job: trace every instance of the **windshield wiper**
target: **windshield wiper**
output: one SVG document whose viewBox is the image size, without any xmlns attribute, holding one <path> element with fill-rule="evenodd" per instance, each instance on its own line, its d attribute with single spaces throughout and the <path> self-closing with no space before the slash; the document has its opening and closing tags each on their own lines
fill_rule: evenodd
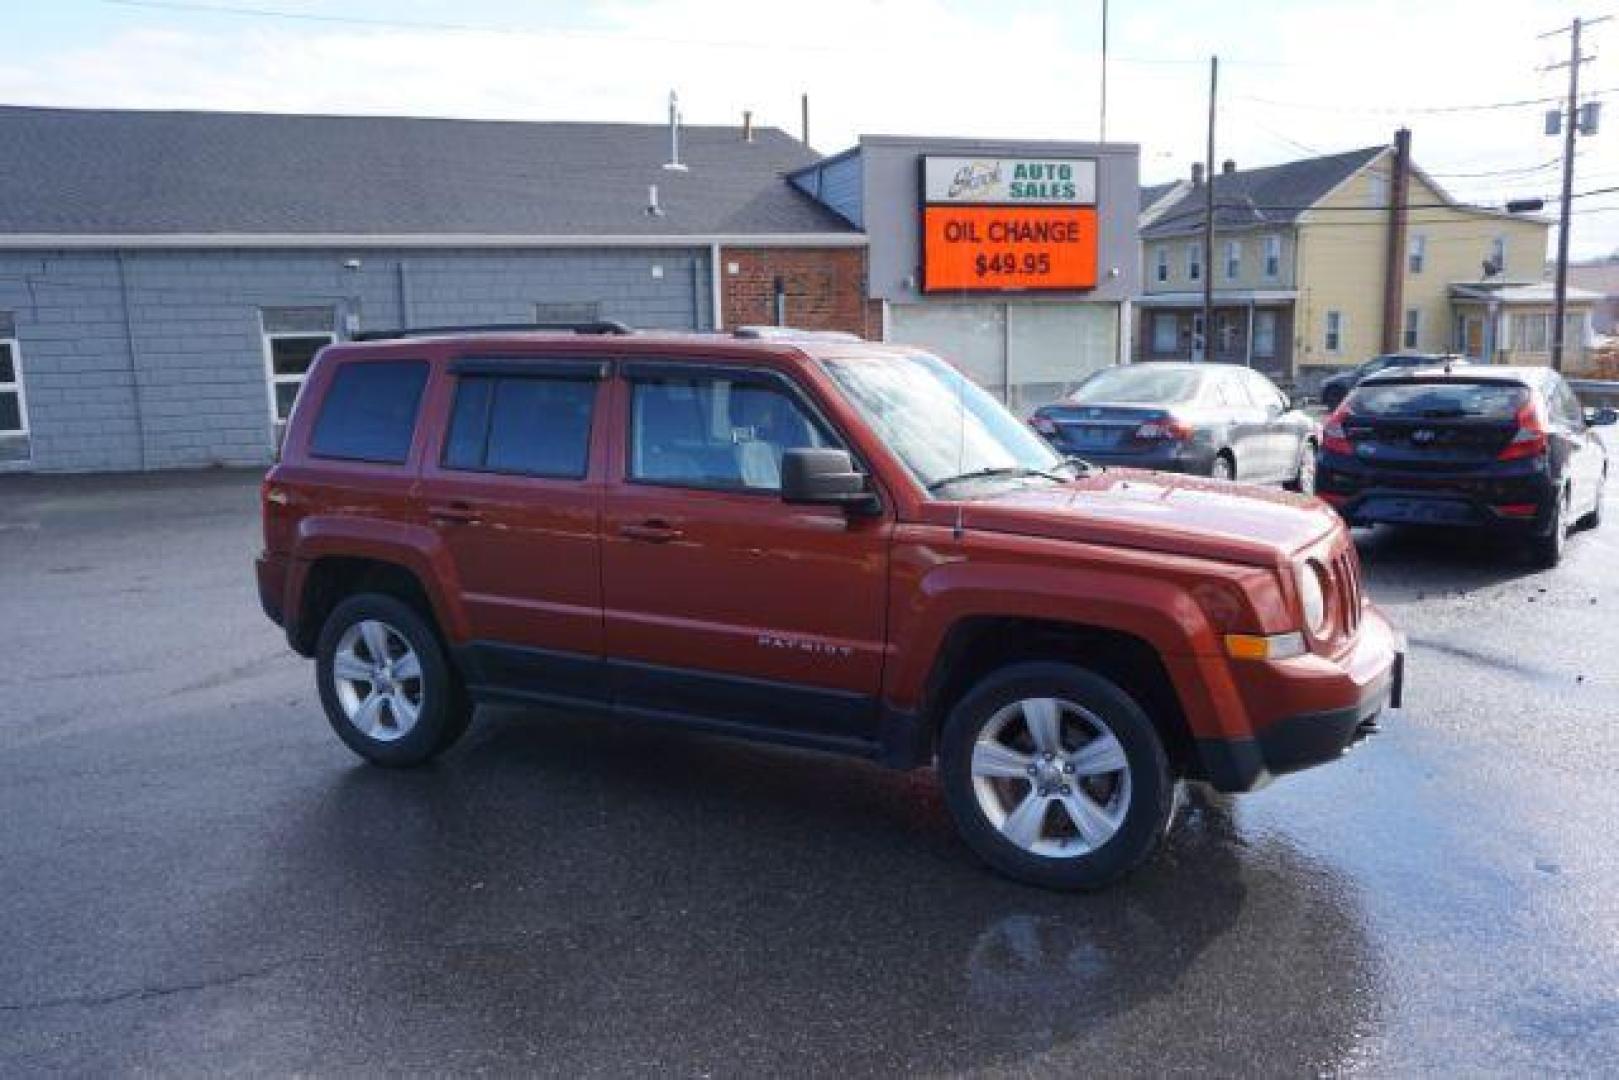
<svg viewBox="0 0 1619 1080">
<path fill-rule="evenodd" d="M 1022 466 L 1004 466 L 979 469 L 933 481 L 925 489 L 931 494 L 949 485 L 960 482 L 982 479 L 1039 477 L 1058 483 L 1065 483 L 1070 479 L 1051 471 Z M 1088 464 L 1077 459 L 1069 458 L 1060 463 L 1074 467 L 1076 477 L 1086 473 L 1091 469 Z"/>
</svg>

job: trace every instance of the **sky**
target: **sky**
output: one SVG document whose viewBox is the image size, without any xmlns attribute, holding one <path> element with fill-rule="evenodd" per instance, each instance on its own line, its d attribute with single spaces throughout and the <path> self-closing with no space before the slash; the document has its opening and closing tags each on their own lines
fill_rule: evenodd
<svg viewBox="0 0 1619 1080">
<path fill-rule="evenodd" d="M 1093 139 L 1100 135 L 1103 0 L 827 0 L 790 4 L 761 0 L 115 0 L 0 0 L 7 22 L 7 63 L 0 66 L 0 104 L 450 116 L 476 118 L 663 122 L 670 90 L 678 91 L 687 123 L 735 125 L 749 108 L 758 122 L 798 132 L 800 93 L 811 97 L 811 144 L 827 154 L 850 146 L 861 133 Z M 1544 99 L 1566 94 L 1567 70 L 1541 70 L 1568 57 L 1568 35 L 1541 35 L 1607 9 L 1532 0 L 1338 0 L 1334 2 L 1111 0 L 1108 11 L 1107 136 L 1140 145 L 1144 183 L 1181 177 L 1205 152 L 1210 54 L 1220 56 L 1216 157 L 1250 167 L 1389 142 L 1400 125 L 1411 127 L 1415 162 L 1456 197 L 1491 206 L 1520 197 L 1545 197 L 1554 210 L 1561 140 L 1543 134 Z M 1619 251 L 1618 192 L 1581 197 L 1571 220 L 1573 255 L 1580 259 Z M 1588 28 L 1581 82 L 1607 108 L 1619 88 L 1618 19 Z M 1575 192 L 1619 186 L 1619 113 L 1613 113 L 1599 134 L 1579 141 Z"/>
</svg>

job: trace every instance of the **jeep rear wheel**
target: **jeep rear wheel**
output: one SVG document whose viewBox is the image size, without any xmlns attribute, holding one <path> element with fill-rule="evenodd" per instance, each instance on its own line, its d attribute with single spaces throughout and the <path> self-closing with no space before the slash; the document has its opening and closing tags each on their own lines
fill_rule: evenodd
<svg viewBox="0 0 1619 1080">
<path fill-rule="evenodd" d="M 1093 889 L 1108 885 L 1138 866 L 1156 849 L 1169 823 L 1176 790 L 1161 740 L 1143 709 L 1119 686 L 1089 670 L 1065 663 L 1016 664 L 990 676 L 951 711 L 941 740 L 940 767 L 947 803 L 966 842 L 990 865 L 1016 879 L 1052 888 Z"/>
<path fill-rule="evenodd" d="M 394 597 L 381 594 L 361 594 L 337 604 L 321 630 L 316 653 L 317 680 L 322 703 L 334 731 L 356 753 L 374 763 L 387 766 L 409 766 L 424 763 L 446 750 L 464 733 L 473 710 L 431 626 L 413 607 Z"/>
</svg>

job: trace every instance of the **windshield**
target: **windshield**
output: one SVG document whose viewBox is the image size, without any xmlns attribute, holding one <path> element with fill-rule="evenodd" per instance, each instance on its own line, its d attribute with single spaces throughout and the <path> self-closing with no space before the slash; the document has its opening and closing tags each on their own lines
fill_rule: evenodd
<svg viewBox="0 0 1619 1080">
<path fill-rule="evenodd" d="M 1126 404 L 1172 404 L 1190 402 L 1196 395 L 1202 380 L 1202 373 L 1176 369 L 1154 368 L 1148 365 L 1106 369 L 1092 376 L 1070 395 L 1066 401 L 1076 404 L 1099 403 Z"/>
<path fill-rule="evenodd" d="M 875 359 L 828 359 L 822 363 L 871 427 L 926 488 L 933 488 L 959 476 L 992 473 L 1011 477 L 1035 475 L 1060 467 L 1064 460 L 996 400 L 945 362 L 925 353 Z"/>
<path fill-rule="evenodd" d="M 1527 391 L 1522 387 L 1499 383 L 1444 382 L 1440 383 L 1399 383 L 1384 385 L 1364 385 L 1354 392 L 1348 404 L 1349 411 L 1359 416 L 1390 418 L 1424 418 L 1461 417 L 1511 420 L 1527 400 Z"/>
</svg>

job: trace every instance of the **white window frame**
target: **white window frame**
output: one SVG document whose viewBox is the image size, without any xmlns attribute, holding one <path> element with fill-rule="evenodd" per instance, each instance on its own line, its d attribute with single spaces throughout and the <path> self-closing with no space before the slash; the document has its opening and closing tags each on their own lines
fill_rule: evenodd
<svg viewBox="0 0 1619 1080">
<path fill-rule="evenodd" d="M 1402 347 L 1406 349 L 1415 350 L 1419 348 L 1421 336 L 1422 318 L 1422 312 L 1420 308 L 1407 308 L 1404 314 L 1401 333 Z"/>
<path fill-rule="evenodd" d="M 275 341 L 293 339 L 321 339 L 327 346 L 338 341 L 335 332 L 310 330 L 290 331 L 269 331 L 261 328 L 263 359 L 265 367 L 269 412 L 273 429 L 278 431 L 288 420 L 278 414 L 277 387 L 281 385 L 295 385 L 300 387 L 307 374 L 283 375 L 275 372 L 273 347 Z"/>
<path fill-rule="evenodd" d="M 1345 322 L 1342 311 L 1337 310 L 1329 310 L 1325 312 L 1323 341 L 1323 350 L 1330 355 L 1340 355 L 1344 352 L 1343 345 Z"/>
<path fill-rule="evenodd" d="M 1200 244 L 1189 244 L 1187 248 L 1187 275 L 1189 281 L 1200 281 L 1203 268 L 1201 264 L 1202 253 Z"/>
<path fill-rule="evenodd" d="M 1155 281 L 1161 283 L 1169 282 L 1170 273 L 1170 256 L 1168 247 L 1161 245 L 1155 248 Z"/>
<path fill-rule="evenodd" d="M 1240 239 L 1227 240 L 1225 255 L 1225 276 L 1227 280 L 1238 280 L 1241 276 L 1241 257 L 1242 245 Z"/>
<path fill-rule="evenodd" d="M 17 437 L 28 438 L 30 433 L 26 395 L 24 384 L 22 356 L 18 339 L 14 336 L 0 338 L 0 345 L 8 346 L 11 354 L 14 382 L 0 382 L 0 393 L 15 393 L 17 397 L 20 429 L 0 429 L 0 437 Z"/>
<path fill-rule="evenodd" d="M 1368 175 L 1368 206 L 1372 208 L 1386 208 L 1389 204 L 1391 189 L 1391 180 L 1388 174 L 1374 171 Z"/>
<path fill-rule="evenodd" d="M 1420 274 L 1424 272 L 1426 264 L 1426 235 L 1422 233 L 1416 233 L 1411 235 L 1408 241 L 1407 258 L 1407 269 L 1410 274 Z"/>
<path fill-rule="evenodd" d="M 1276 234 L 1270 234 L 1264 237 L 1264 276 L 1268 279 L 1276 279 L 1280 277 L 1282 253 L 1282 244 L 1281 237 Z"/>
</svg>

